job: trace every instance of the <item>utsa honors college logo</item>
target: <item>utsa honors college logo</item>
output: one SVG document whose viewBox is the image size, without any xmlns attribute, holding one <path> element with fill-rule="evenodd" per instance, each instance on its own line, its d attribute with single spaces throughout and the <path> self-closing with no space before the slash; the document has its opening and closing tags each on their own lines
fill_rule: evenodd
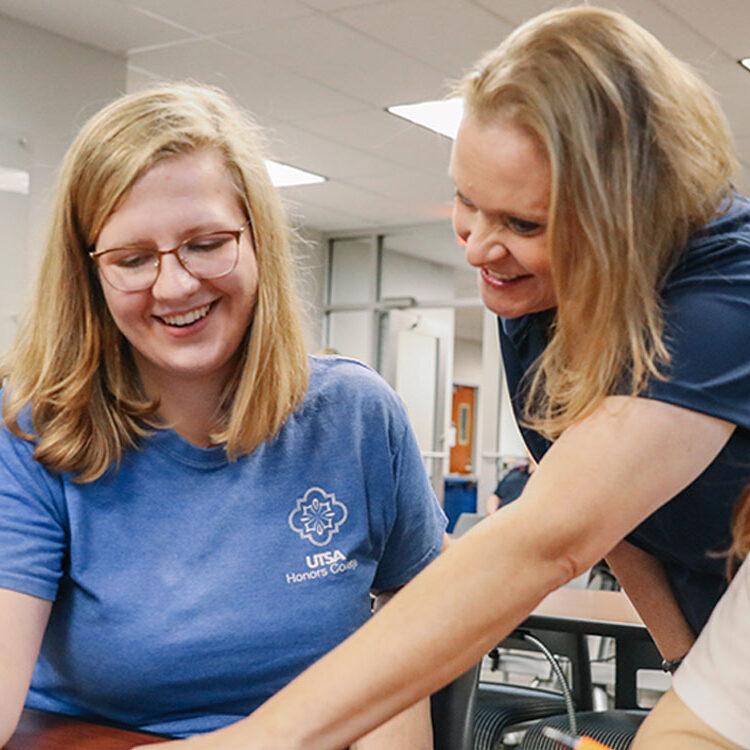
<svg viewBox="0 0 750 750">
<path fill-rule="evenodd" d="M 337 500 L 334 493 L 328 493 L 319 487 L 312 487 L 306 491 L 303 497 L 296 500 L 295 507 L 289 515 L 288 522 L 291 529 L 299 535 L 301 539 L 307 540 L 317 547 L 328 545 L 334 535 L 338 533 L 348 516 L 348 511 L 345 505 Z M 355 570 L 359 566 L 356 559 L 348 559 L 340 549 L 328 549 L 305 556 L 303 569 L 286 573 L 286 582 L 290 584 L 298 584 L 309 581 L 322 579 Z"/>
<path fill-rule="evenodd" d="M 309 488 L 302 498 L 297 499 L 295 508 L 288 517 L 288 522 L 291 529 L 300 535 L 301 539 L 307 539 L 316 546 L 324 546 L 328 544 L 346 520 L 348 515 L 347 507 L 342 503 L 336 500 L 335 494 L 326 492 L 318 487 Z"/>
</svg>

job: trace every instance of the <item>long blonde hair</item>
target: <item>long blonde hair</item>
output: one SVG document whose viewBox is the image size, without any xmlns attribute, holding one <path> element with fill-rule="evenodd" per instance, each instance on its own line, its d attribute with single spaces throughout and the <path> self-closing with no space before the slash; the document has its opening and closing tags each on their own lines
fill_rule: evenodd
<svg viewBox="0 0 750 750">
<path fill-rule="evenodd" d="M 136 180 L 158 162 L 200 149 L 214 149 L 223 156 L 240 203 L 251 220 L 258 268 L 258 292 L 253 321 L 245 336 L 235 370 L 223 394 L 220 430 L 211 439 L 225 445 L 230 459 L 249 452 L 275 434 L 303 397 L 308 383 L 308 367 L 294 286 L 288 229 L 280 199 L 269 178 L 263 159 L 263 137 L 260 128 L 219 90 L 192 84 L 168 84 L 122 97 L 99 112 L 82 128 L 63 161 L 44 253 L 31 304 L 0 374 L 6 380 L 2 418 L 17 436 L 35 440 L 35 458 L 53 472 L 74 472 L 78 481 L 95 481 L 152 428 L 158 427 L 157 404 L 144 395 L 128 345 L 108 311 L 95 269 L 88 255 L 109 216 L 116 210 Z M 30 409 L 32 433 L 20 428 L 18 416 L 27 405 Z"/>
<path fill-rule="evenodd" d="M 567 427 L 591 412 L 604 397 L 615 392 L 636 395 L 651 376 L 665 377 L 670 359 L 663 341 L 663 320 L 659 292 L 693 232 L 708 222 L 731 191 L 731 179 L 739 171 L 727 122 L 706 84 L 640 26 L 621 14 L 593 7 L 583 6 L 549 12 L 531 20 L 482 58 L 458 85 L 469 115 L 482 124 L 508 117 L 535 138 L 549 158 L 552 176 L 549 227 L 552 277 L 558 302 L 549 342 L 530 381 L 524 421 L 552 439 Z"/>
</svg>

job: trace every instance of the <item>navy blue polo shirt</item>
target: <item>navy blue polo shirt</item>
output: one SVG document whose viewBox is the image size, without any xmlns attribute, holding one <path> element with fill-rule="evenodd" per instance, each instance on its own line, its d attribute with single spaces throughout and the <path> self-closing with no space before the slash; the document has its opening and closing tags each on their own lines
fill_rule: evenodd
<svg viewBox="0 0 750 750">
<path fill-rule="evenodd" d="M 662 560 L 681 608 L 694 630 L 699 633 L 726 586 L 724 553 L 731 541 L 731 513 L 742 490 L 750 480 L 750 200 L 735 195 L 730 207 L 692 237 L 673 272 L 669 275 L 661 295 L 665 319 L 664 340 L 672 358 L 664 380 L 653 378 L 640 396 L 660 400 L 736 423 L 737 427 L 726 445 L 707 469 L 694 482 L 642 522 L 626 539 Z M 525 374 L 531 371 L 545 348 L 553 310 L 499 321 L 500 340 L 507 381 L 517 418 L 523 409 Z M 522 427 L 523 436 L 532 455 L 539 460 L 552 443 L 534 431 Z"/>
</svg>

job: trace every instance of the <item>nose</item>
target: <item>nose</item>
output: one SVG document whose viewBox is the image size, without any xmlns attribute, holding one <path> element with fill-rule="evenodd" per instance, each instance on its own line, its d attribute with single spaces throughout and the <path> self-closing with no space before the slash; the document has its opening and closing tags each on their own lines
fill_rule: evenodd
<svg viewBox="0 0 750 750">
<path fill-rule="evenodd" d="M 467 262 L 474 267 L 480 267 L 491 261 L 495 261 L 510 253 L 503 240 L 501 229 L 496 223 L 488 221 L 479 211 L 463 211 L 456 208 L 453 215 L 453 227 L 456 234 L 459 246 L 463 247 Z"/>
<path fill-rule="evenodd" d="M 156 280 L 151 288 L 152 295 L 156 298 L 165 300 L 178 299 L 189 296 L 200 288 L 200 280 L 191 275 L 181 264 L 175 254 L 165 254 L 161 256 L 159 272 Z"/>
</svg>

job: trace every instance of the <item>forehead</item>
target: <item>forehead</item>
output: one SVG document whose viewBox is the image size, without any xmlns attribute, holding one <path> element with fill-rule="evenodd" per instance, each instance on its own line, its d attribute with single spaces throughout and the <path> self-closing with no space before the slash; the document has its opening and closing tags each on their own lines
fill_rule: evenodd
<svg viewBox="0 0 750 750">
<path fill-rule="evenodd" d="M 120 244 L 125 240 L 129 242 L 141 238 L 130 236 L 135 234 L 149 237 L 162 231 L 168 232 L 174 229 L 175 224 L 187 231 L 204 223 L 241 219 L 244 214 L 242 201 L 222 154 L 212 150 L 199 150 L 162 159 L 146 170 L 128 189 L 104 222 L 97 243 Z"/>
<path fill-rule="evenodd" d="M 500 119 L 486 123 L 470 115 L 463 120 L 454 143 L 449 172 L 459 192 L 480 209 L 489 213 L 515 213 L 545 218 L 549 209 L 551 173 L 548 159 L 536 140 L 528 131 L 507 119 Z"/>
</svg>

